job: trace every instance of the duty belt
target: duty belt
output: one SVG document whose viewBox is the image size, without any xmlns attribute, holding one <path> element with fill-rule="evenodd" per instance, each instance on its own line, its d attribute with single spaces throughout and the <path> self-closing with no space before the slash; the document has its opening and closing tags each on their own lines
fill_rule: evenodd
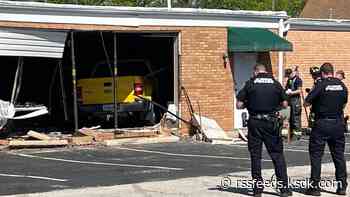
<svg viewBox="0 0 350 197">
<path fill-rule="evenodd" d="M 280 118 L 279 117 L 277 113 L 271 113 L 267 114 L 250 114 L 250 118 L 258 120 L 268 121 L 267 122 L 273 123 L 273 130 L 279 133 L 278 134 L 280 137 L 283 125 L 283 120 Z"/>
<path fill-rule="evenodd" d="M 250 114 L 250 117 L 254 119 L 261 120 L 265 120 L 269 121 L 273 120 L 277 118 L 276 114 Z"/>
<path fill-rule="evenodd" d="M 334 115 L 336 116 L 317 116 L 316 115 L 315 120 L 325 119 L 334 120 L 339 119 L 343 119 L 343 117 L 338 115 Z"/>
</svg>

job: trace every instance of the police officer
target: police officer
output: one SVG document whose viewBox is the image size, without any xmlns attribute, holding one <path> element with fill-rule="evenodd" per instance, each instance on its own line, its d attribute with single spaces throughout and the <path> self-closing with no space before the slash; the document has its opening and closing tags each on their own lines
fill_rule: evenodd
<svg viewBox="0 0 350 197">
<path fill-rule="evenodd" d="M 312 187 L 307 190 L 307 194 L 316 196 L 320 196 L 320 189 L 319 185 L 321 173 L 321 162 L 326 142 L 328 144 L 336 170 L 336 179 L 339 184 L 336 193 L 339 195 L 346 195 L 347 181 L 346 163 L 344 159 L 345 139 L 344 135 L 345 129 L 343 115 L 343 110 L 348 99 L 348 94 L 347 87 L 338 79 L 334 77 L 334 67 L 329 63 L 324 63 L 320 69 L 322 75 L 322 79 L 311 91 L 305 100 L 305 105 L 307 106 L 311 105 L 315 113 L 315 122 L 310 135 L 309 144 L 309 151 L 311 163 L 311 179 Z"/>
<path fill-rule="evenodd" d="M 251 163 L 252 177 L 255 184 L 253 186 L 254 196 L 259 197 L 263 191 L 263 181 L 261 171 L 262 143 L 266 146 L 267 150 L 273 161 L 278 182 L 280 185 L 280 194 L 282 197 L 293 195 L 288 188 L 288 181 L 287 170 L 285 160 L 283 153 L 283 141 L 279 130 L 281 126 L 277 113 L 281 109 L 281 105 L 287 108 L 287 97 L 280 83 L 275 80 L 271 74 L 267 73 L 266 66 L 258 63 L 255 67 L 254 76 L 253 78 L 246 82 L 245 87 L 237 94 L 237 108 L 240 109 L 247 108 L 249 113 L 248 130 L 248 147 L 251 158 Z"/>
<path fill-rule="evenodd" d="M 321 72 L 319 67 L 315 66 L 310 68 L 310 74 L 312 77 L 314 81 L 314 84 L 312 88 L 315 88 L 316 84 L 322 81 Z M 311 106 L 310 111 L 310 112 L 308 120 L 309 121 L 308 124 L 309 128 L 312 128 L 315 121 L 315 113 L 313 108 Z M 306 92 L 308 93 L 312 90 L 310 88 L 306 88 Z"/>
<path fill-rule="evenodd" d="M 290 127 L 292 131 L 292 134 L 301 136 L 301 118 L 302 108 L 301 101 L 302 81 L 300 77 L 299 76 L 298 66 L 295 66 L 292 73 L 290 75 L 285 88 L 286 89 L 286 93 L 289 97 L 288 101 L 291 108 L 290 121 Z"/>
</svg>

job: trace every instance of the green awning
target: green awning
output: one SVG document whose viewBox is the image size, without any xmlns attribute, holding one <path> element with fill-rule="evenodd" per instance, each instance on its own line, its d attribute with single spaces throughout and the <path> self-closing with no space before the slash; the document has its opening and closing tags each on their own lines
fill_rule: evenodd
<svg viewBox="0 0 350 197">
<path fill-rule="evenodd" d="M 267 29 L 257 28 L 246 28 L 228 27 L 228 46 L 229 52 L 256 52 L 279 51 L 292 51 L 293 49 L 292 43 L 282 38 L 278 35 L 272 32 Z"/>
</svg>

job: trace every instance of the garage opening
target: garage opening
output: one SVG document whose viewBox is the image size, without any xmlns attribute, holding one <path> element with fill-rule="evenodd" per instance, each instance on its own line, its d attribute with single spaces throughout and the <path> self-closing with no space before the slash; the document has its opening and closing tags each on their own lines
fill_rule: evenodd
<svg viewBox="0 0 350 197">
<path fill-rule="evenodd" d="M 174 92 L 174 35 L 169 34 L 139 33 L 118 33 L 116 36 L 116 45 L 114 46 L 114 32 L 75 32 L 75 38 L 77 79 L 80 123 L 84 126 L 88 126 L 101 125 L 105 128 L 114 128 L 113 99 L 113 76 L 115 64 L 117 73 L 116 82 L 116 97 L 118 116 L 118 127 L 138 127 L 148 125 L 152 125 L 159 122 L 164 112 L 150 103 L 139 99 L 134 95 L 139 95 L 162 105 L 167 106 L 175 101 Z M 115 58 L 118 60 L 114 63 Z"/>
<path fill-rule="evenodd" d="M 113 70 L 115 57 L 117 58 L 116 67 L 117 73 L 115 95 L 116 93 L 118 127 L 137 127 L 153 125 L 159 122 L 164 112 L 153 105 L 142 103 L 133 95 L 137 94 L 165 106 L 177 102 L 176 87 L 177 71 L 177 56 L 176 51 L 177 35 L 166 33 L 116 33 L 116 51 L 115 49 L 113 32 L 99 32 L 74 32 L 74 46 L 75 52 L 78 104 L 79 128 L 100 125 L 104 128 L 114 128 L 113 81 Z M 63 58 L 29 57 L 21 57 L 23 62 L 22 81 L 16 104 L 18 106 L 46 106 L 50 113 L 30 119 L 9 121 L 7 130 L 19 132 L 31 129 L 42 132 L 51 132 L 55 131 L 70 132 L 74 130 L 74 107 L 71 47 L 71 37 L 67 36 L 64 49 Z M 0 86 L 2 90 L 0 94 L 0 99 L 8 101 L 11 99 L 12 90 L 17 67 L 20 57 L 10 55 L 0 56 L 4 71 L 0 73 Z"/>
</svg>

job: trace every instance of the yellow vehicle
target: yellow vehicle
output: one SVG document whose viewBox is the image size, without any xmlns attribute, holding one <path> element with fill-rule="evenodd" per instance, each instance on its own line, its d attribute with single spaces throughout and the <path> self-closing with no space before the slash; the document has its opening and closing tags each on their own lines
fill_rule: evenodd
<svg viewBox="0 0 350 197">
<path fill-rule="evenodd" d="M 155 116 L 153 106 L 150 102 L 145 102 L 138 98 L 136 95 L 152 100 L 153 92 L 157 84 L 152 75 L 152 70 L 150 65 L 147 61 L 141 60 L 129 60 L 127 61 L 119 61 L 117 68 L 116 87 L 116 98 L 117 102 L 118 118 L 125 118 L 125 120 L 133 120 L 139 123 L 144 123 L 146 122 L 152 124 L 155 122 Z M 102 120 L 109 121 L 113 120 L 113 86 L 112 79 L 113 67 L 104 62 L 97 64 L 89 78 L 84 78 L 77 81 L 79 108 L 80 112 L 84 113 L 89 118 L 98 118 Z"/>
</svg>

